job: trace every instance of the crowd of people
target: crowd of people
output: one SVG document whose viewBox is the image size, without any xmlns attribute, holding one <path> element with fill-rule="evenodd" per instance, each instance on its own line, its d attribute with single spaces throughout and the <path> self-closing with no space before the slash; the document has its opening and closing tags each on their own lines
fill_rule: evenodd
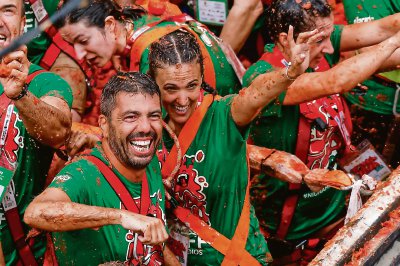
<svg viewBox="0 0 400 266">
<path fill-rule="evenodd" d="M 271 150 L 260 159 L 260 166 L 278 150 L 297 156 L 301 168 L 289 165 L 300 176 L 313 172 L 321 175 L 341 169 L 355 175 L 343 166 L 362 153 L 360 145 L 367 139 L 392 170 L 399 166 L 400 150 L 397 136 L 400 132 L 399 103 L 400 22 L 399 5 L 390 0 L 331 1 L 323 0 L 217 0 L 89 0 L 49 27 L 30 42 L 3 57 L 0 66 L 0 196 L 0 265 L 307 265 L 345 222 L 349 191 L 299 180 L 294 184 L 264 168 L 256 172 L 249 163 L 249 152 Z M 6 47 L 25 32 L 41 24 L 49 26 L 46 19 L 63 8 L 64 0 L 0 0 L 0 48 Z M 342 6 L 349 24 L 336 25 L 338 7 Z"/>
</svg>

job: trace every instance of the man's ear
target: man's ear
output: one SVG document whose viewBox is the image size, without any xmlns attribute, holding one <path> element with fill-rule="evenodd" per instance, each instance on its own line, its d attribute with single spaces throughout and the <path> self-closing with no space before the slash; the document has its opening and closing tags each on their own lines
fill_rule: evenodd
<svg viewBox="0 0 400 266">
<path fill-rule="evenodd" d="M 109 123 L 107 117 L 105 115 L 101 114 L 98 119 L 99 127 L 101 128 L 102 132 L 103 139 L 104 138 L 108 138 L 109 130 Z"/>
<path fill-rule="evenodd" d="M 26 23 L 26 17 L 25 14 L 22 18 L 20 28 L 20 33 L 21 35 L 24 34 L 24 30 Z"/>
<path fill-rule="evenodd" d="M 288 34 L 283 32 L 281 32 L 278 37 L 278 40 L 279 44 L 283 46 L 283 47 L 287 47 L 288 45 Z"/>
</svg>

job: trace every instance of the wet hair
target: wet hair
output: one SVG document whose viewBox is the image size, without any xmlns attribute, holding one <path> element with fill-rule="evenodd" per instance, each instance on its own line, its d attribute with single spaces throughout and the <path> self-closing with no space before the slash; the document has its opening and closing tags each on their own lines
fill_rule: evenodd
<svg viewBox="0 0 400 266">
<path fill-rule="evenodd" d="M 76 9 L 69 13 L 63 21 L 58 21 L 56 26 L 59 28 L 67 24 L 73 24 L 78 22 L 83 21 L 89 26 L 95 26 L 104 29 L 105 25 L 105 19 L 109 16 L 113 16 L 117 20 L 123 23 L 128 22 L 132 22 L 142 17 L 146 12 L 142 7 L 138 6 L 120 7 L 118 4 L 111 0 L 89 0 L 89 4 L 85 7 Z"/>
<path fill-rule="evenodd" d="M 161 98 L 159 87 L 153 79 L 149 75 L 138 72 L 120 72 L 109 79 L 102 92 L 100 104 L 100 113 L 104 115 L 108 118 L 112 117 L 111 116 L 111 112 L 115 107 L 116 98 L 119 92 L 125 92 L 135 94 L 147 94 L 151 96 L 158 95 L 159 98 Z M 161 105 L 161 99 L 160 102 Z"/>
<path fill-rule="evenodd" d="M 156 71 L 166 65 L 169 66 L 186 63 L 199 63 L 202 77 L 204 73 L 204 68 L 202 52 L 195 36 L 185 30 L 181 29 L 168 34 L 164 36 L 158 41 L 151 44 L 149 54 L 149 75 L 155 78 Z M 210 86 L 210 85 L 203 81 L 201 85 L 202 89 L 209 93 L 216 94 L 216 90 Z"/>
<path fill-rule="evenodd" d="M 187 63 L 191 63 L 195 62 L 200 64 L 201 71 L 201 75 L 203 76 L 204 70 L 203 62 L 203 58 L 200 47 L 195 36 L 188 32 L 184 30 L 178 30 L 164 36 L 158 41 L 152 43 L 150 47 L 149 56 L 149 74 L 154 78 L 158 68 L 163 68 L 164 65 L 170 66 L 178 64 Z"/>
<path fill-rule="evenodd" d="M 331 16 L 331 6 L 324 0 L 274 0 L 268 9 L 266 14 L 267 20 L 266 22 L 269 33 L 272 40 L 277 41 L 279 34 L 283 32 L 287 33 L 290 25 L 294 26 L 294 38 L 297 38 L 298 35 L 303 32 L 313 30 L 316 25 L 316 18 L 321 17 L 323 18 Z"/>
</svg>

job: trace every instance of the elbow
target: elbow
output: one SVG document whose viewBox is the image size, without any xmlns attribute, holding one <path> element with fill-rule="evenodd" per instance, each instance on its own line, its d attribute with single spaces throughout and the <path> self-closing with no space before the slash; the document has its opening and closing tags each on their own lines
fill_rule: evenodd
<svg viewBox="0 0 400 266">
<path fill-rule="evenodd" d="M 340 79 L 336 79 L 329 83 L 332 84 L 331 90 L 331 94 L 342 94 L 350 90 L 356 86 L 357 84 L 357 83 L 346 81 Z"/>
<path fill-rule="evenodd" d="M 57 149 L 65 145 L 66 140 L 68 139 L 71 133 L 71 123 L 65 123 L 65 124 L 54 130 L 53 134 L 51 134 L 50 138 L 46 141 L 44 141 L 47 145 L 55 149 Z"/>
<path fill-rule="evenodd" d="M 324 95 L 341 94 L 345 92 L 353 87 L 348 80 L 341 78 L 341 75 L 337 75 L 334 73 L 328 76 L 324 75 L 319 79 L 317 84 L 319 83 L 321 87 L 322 91 L 325 91 Z"/>
<path fill-rule="evenodd" d="M 54 148 L 59 148 L 64 145 L 67 140 L 69 137 L 71 133 L 71 123 L 69 123 L 68 126 L 65 126 L 60 129 L 56 135 L 55 139 L 55 143 L 53 147 Z"/>
<path fill-rule="evenodd" d="M 25 211 L 23 219 L 24 223 L 30 226 L 31 227 L 35 227 L 35 219 L 33 210 L 34 206 L 31 206 L 35 204 L 33 204 L 31 203 L 27 208 Z"/>
</svg>

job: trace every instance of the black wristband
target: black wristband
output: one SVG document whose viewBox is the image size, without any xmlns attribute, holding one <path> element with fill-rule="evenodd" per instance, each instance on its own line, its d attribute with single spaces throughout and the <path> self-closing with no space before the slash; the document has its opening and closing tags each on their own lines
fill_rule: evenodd
<svg viewBox="0 0 400 266">
<path fill-rule="evenodd" d="M 12 98 L 8 97 L 12 100 L 15 101 L 19 100 L 27 94 L 28 90 L 28 84 L 24 84 L 24 85 L 20 93 L 20 94 L 15 97 Z"/>
</svg>

